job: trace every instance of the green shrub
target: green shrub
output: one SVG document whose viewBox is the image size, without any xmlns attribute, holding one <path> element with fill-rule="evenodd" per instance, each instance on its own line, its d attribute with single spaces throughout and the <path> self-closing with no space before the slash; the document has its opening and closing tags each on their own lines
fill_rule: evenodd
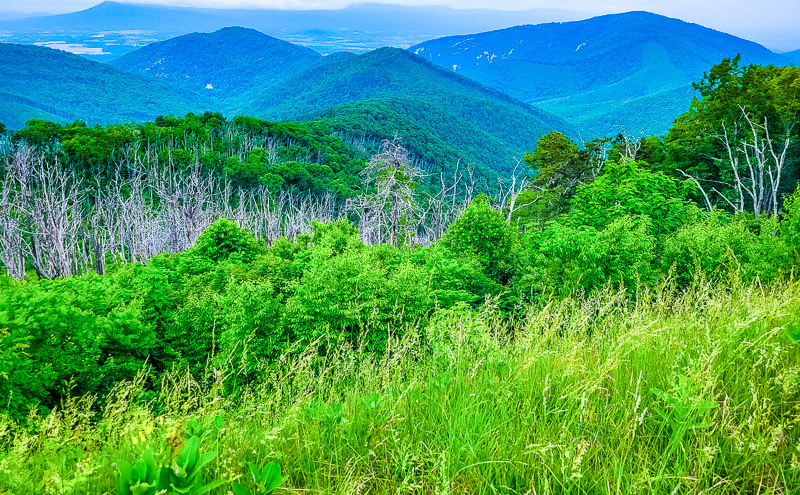
<svg viewBox="0 0 800 495">
<path fill-rule="evenodd" d="M 450 226 L 440 242 L 442 246 L 450 250 L 458 256 L 465 257 L 474 256 L 489 277 L 497 283 L 504 284 L 512 278 L 517 270 L 519 250 L 519 235 L 517 229 L 508 225 L 502 213 L 492 210 L 485 195 L 480 195 L 471 203 L 455 222 Z"/>
<path fill-rule="evenodd" d="M 215 261 L 226 259 L 234 253 L 240 253 L 242 261 L 250 261 L 263 252 L 256 239 L 245 229 L 239 228 L 236 223 L 224 218 L 220 218 L 203 232 L 197 240 L 195 245 L 188 253 L 197 254 Z"/>
<path fill-rule="evenodd" d="M 498 293 L 502 287 L 488 277 L 475 257 L 458 257 L 449 250 L 440 246 L 435 246 L 428 249 L 418 250 L 411 254 L 411 260 L 425 272 L 430 289 L 429 295 L 439 307 L 448 308 L 460 302 L 467 302 L 473 304 L 484 300 L 487 295 L 493 295 Z"/>
<path fill-rule="evenodd" d="M 303 273 L 302 279 L 286 306 L 286 321 L 292 331 L 293 340 L 314 340 L 326 334 L 335 338 L 340 336 L 349 342 L 356 343 L 363 335 L 372 346 L 376 345 L 381 339 L 380 335 L 366 335 L 367 329 L 372 327 L 381 319 L 379 299 L 384 294 L 388 273 L 387 269 L 372 262 L 368 253 L 363 251 L 349 252 L 328 258 L 324 263 L 315 264 Z"/>
<path fill-rule="evenodd" d="M 735 216 L 722 212 L 714 212 L 701 221 L 683 226 L 674 234 L 666 239 L 662 259 L 662 266 L 665 271 L 672 269 L 677 280 L 682 285 L 688 285 L 694 277 L 700 274 L 713 278 L 718 278 L 734 273 L 745 280 L 753 280 L 756 276 L 765 282 L 791 270 L 791 261 L 789 247 L 785 239 L 778 235 L 778 224 L 774 218 L 762 218 L 754 222 L 741 215 Z"/>
<path fill-rule="evenodd" d="M 0 327 L 4 336 L 0 342 L 0 392 L 4 398 L 0 403 L 0 411 L 6 411 L 16 417 L 24 417 L 28 408 L 39 405 L 46 409 L 58 405 L 61 394 L 105 393 L 121 380 L 132 378 L 150 356 L 160 345 L 153 328 L 142 309 L 141 301 L 131 298 L 132 294 L 117 286 L 114 276 L 103 277 L 91 275 L 86 277 L 30 282 L 16 282 L 6 290 L 0 291 Z"/>
<path fill-rule="evenodd" d="M 534 230 L 528 237 L 528 271 L 519 282 L 519 290 L 530 295 L 544 291 L 554 291 L 560 294 L 566 294 L 576 289 L 591 290 L 609 283 L 615 286 L 623 285 L 630 291 L 638 284 L 648 285 L 656 279 L 656 273 L 652 267 L 655 255 L 655 239 L 649 232 L 649 219 L 624 216 L 613 221 L 604 229 L 598 230 L 590 226 L 573 226 L 552 222 L 542 231 Z"/>
<path fill-rule="evenodd" d="M 572 209 L 567 216 L 571 225 L 584 225 L 602 229 L 616 219 L 627 215 L 636 216 L 648 216 L 652 221 L 649 227 L 652 234 L 659 236 L 675 231 L 687 218 L 689 205 L 687 199 L 693 190 L 693 186 L 689 181 L 681 182 L 660 172 L 651 171 L 647 163 L 624 160 L 619 163 L 607 163 L 602 174 L 591 183 L 579 187 L 572 201 Z"/>
<path fill-rule="evenodd" d="M 800 263 L 800 184 L 794 194 L 785 200 L 783 218 L 780 227 L 781 234 L 788 245 L 795 258 L 796 262 Z"/>
<path fill-rule="evenodd" d="M 251 280 L 241 281 L 232 278 L 220 300 L 219 330 L 220 350 L 223 358 L 231 361 L 242 371 L 250 373 L 257 368 L 257 363 L 261 360 L 272 360 L 280 354 L 287 342 L 287 337 L 281 320 L 283 311 L 283 296 L 276 293 L 271 283 L 263 280 Z"/>
</svg>

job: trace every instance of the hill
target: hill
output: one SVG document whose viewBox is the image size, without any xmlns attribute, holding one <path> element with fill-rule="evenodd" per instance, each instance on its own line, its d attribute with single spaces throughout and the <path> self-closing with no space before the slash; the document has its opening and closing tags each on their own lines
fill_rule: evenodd
<svg viewBox="0 0 800 495">
<path fill-rule="evenodd" d="M 619 124 L 637 133 L 643 120 L 646 133 L 665 133 L 674 118 L 686 111 L 692 93 L 685 88 L 722 59 L 741 53 L 745 63 L 786 64 L 788 59 L 752 42 L 694 24 L 645 12 L 631 12 L 623 14 L 607 15 L 581 21 L 521 26 L 479 34 L 441 38 L 410 47 L 410 51 L 451 70 L 564 117 L 587 135 L 616 134 Z"/>
<path fill-rule="evenodd" d="M 28 119 L 37 118 L 59 121 L 83 120 L 88 123 L 109 123 L 149 119 L 164 114 L 214 109 L 216 105 L 209 99 L 166 83 L 127 73 L 116 68 L 59 50 L 36 46 L 2 43 L 0 48 L 0 120 L 10 128 L 20 128 Z"/>
<path fill-rule="evenodd" d="M 252 29 L 229 27 L 210 33 L 194 33 L 151 44 L 113 60 L 109 64 L 123 70 L 157 78 L 184 88 L 216 96 L 225 97 L 260 85 L 259 81 L 270 81 L 297 73 L 317 62 L 321 56 L 313 50 L 274 38 Z"/>
<path fill-rule="evenodd" d="M 146 120 L 161 115 L 210 110 L 280 121 L 323 119 L 330 128 L 352 139 L 391 139 L 397 134 L 414 154 L 425 162 L 430 173 L 453 170 L 457 162 L 475 167 L 478 177 L 493 184 L 495 176 L 511 171 L 523 154 L 533 149 L 539 137 L 554 129 L 577 138 L 575 130 L 563 120 L 400 49 L 384 48 L 361 55 L 339 53 L 324 57 L 308 49 L 287 43 L 249 29 L 231 28 L 208 34 L 192 34 L 141 48 L 110 64 L 102 64 L 71 54 L 46 48 L 22 45 L 3 45 L 0 97 L 4 103 L 0 121 L 16 129 L 32 118 L 60 121 L 82 120 L 92 123 L 112 123 L 128 120 Z M 137 73 L 121 71 L 120 66 Z"/>
<path fill-rule="evenodd" d="M 328 118 L 343 131 L 388 138 L 398 131 L 412 149 L 426 159 L 439 163 L 449 154 L 431 143 L 448 143 L 456 152 L 448 155 L 453 165 L 458 158 L 504 172 L 511 170 L 517 158 L 534 147 L 539 137 L 552 130 L 558 130 L 572 136 L 578 135 L 574 129 L 561 119 L 433 64 L 404 50 L 384 48 L 354 57 L 342 57 L 329 61 L 325 60 L 304 72 L 263 88 L 250 91 L 229 102 L 237 113 L 281 120 L 304 118 Z"/>
</svg>

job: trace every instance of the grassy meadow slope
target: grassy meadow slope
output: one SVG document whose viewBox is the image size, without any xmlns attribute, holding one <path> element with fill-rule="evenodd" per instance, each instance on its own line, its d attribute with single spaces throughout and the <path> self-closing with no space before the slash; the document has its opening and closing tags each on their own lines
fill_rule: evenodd
<svg viewBox="0 0 800 495">
<path fill-rule="evenodd" d="M 177 369 L 164 379 L 161 387 L 144 395 L 145 377 L 118 386 L 105 403 L 93 408 L 93 397 L 71 400 L 45 418 L 32 417 L 28 428 L 0 418 L 4 449 L 0 455 L 0 488 L 19 495 L 58 492 L 66 485 L 81 493 L 115 493 L 115 462 L 134 462 L 148 448 L 160 463 L 170 458 L 170 441 L 189 429 L 202 435 L 201 451 L 218 453 L 202 470 L 206 483 L 217 479 L 224 485 L 209 493 L 222 494 L 233 480 L 255 488 L 245 464 L 280 463 L 286 490 L 336 494 L 417 492 L 446 493 L 738 493 L 789 494 L 800 484 L 797 463 L 800 434 L 800 387 L 796 376 L 800 367 L 800 289 L 796 280 L 764 287 L 735 284 L 726 288 L 698 284 L 684 294 L 668 288 L 635 301 L 609 290 L 592 296 L 543 303 L 523 319 L 510 321 L 497 316 L 491 304 L 480 310 L 461 308 L 440 312 L 425 331 L 410 327 L 395 335 L 386 354 L 370 357 L 343 345 L 320 356 L 317 344 L 281 358 L 263 372 L 269 378 L 232 396 L 223 394 L 227 383 L 236 381 L 236 370 L 209 370 L 205 377 L 191 377 Z"/>
</svg>

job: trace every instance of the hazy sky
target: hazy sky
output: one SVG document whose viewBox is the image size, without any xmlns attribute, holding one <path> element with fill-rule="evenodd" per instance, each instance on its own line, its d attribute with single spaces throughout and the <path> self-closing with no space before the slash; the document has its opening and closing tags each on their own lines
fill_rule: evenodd
<svg viewBox="0 0 800 495">
<path fill-rule="evenodd" d="M 686 16 L 700 15 L 706 17 L 720 16 L 726 18 L 739 18 L 743 22 L 755 22 L 768 19 L 779 20 L 788 16 L 797 21 L 800 14 L 800 2 L 793 0 L 610 0 L 603 1 L 593 0 L 383 0 L 354 1 L 350 0 L 115 0 L 130 3 L 224 8 L 231 7 L 250 7 L 304 9 L 330 9 L 341 8 L 354 3 L 384 3 L 414 5 L 446 5 L 456 8 L 489 8 L 509 10 L 521 10 L 533 8 L 557 8 L 595 13 L 600 12 L 617 12 L 635 10 L 645 10 L 659 12 L 669 12 Z M 100 0 L 0 0 L 0 10 L 11 11 L 71 12 L 84 9 L 100 3 Z M 754 20 L 749 14 L 758 14 Z"/>
<path fill-rule="evenodd" d="M 131 3 L 146 3 L 168 5 L 224 8 L 229 7 L 287 8 L 294 9 L 340 8 L 355 3 L 387 3 L 413 5 L 446 5 L 457 8 L 489 8 L 509 10 L 518 10 L 538 8 L 558 8 L 583 12 L 589 14 L 614 13 L 635 10 L 645 10 L 678 18 L 753 39 L 765 36 L 795 38 L 800 36 L 800 1 L 796 0 L 572 0 L 370 0 L 363 1 L 340 0 L 122 0 Z M 0 0 L 0 11 L 48 12 L 59 13 L 81 10 L 98 4 L 101 0 Z"/>
</svg>

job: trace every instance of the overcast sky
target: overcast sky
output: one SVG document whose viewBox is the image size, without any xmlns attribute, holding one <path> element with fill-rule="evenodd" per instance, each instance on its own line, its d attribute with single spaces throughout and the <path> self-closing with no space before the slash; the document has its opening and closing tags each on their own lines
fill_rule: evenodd
<svg viewBox="0 0 800 495">
<path fill-rule="evenodd" d="M 685 20 L 752 39 L 761 38 L 765 36 L 795 38 L 800 37 L 800 0 L 565 0 L 372 0 L 357 2 L 350 0 L 122 0 L 131 3 L 144 3 L 168 5 L 225 8 L 242 7 L 281 8 L 295 9 L 341 8 L 354 3 L 385 3 L 415 5 L 446 5 L 457 8 L 488 8 L 510 10 L 519 10 L 539 8 L 558 8 L 583 12 L 588 14 L 615 13 L 636 10 L 645 10 Z M 59 13 L 81 10 L 99 4 L 100 0 L 0 0 L 0 11 L 48 12 Z"/>
</svg>

